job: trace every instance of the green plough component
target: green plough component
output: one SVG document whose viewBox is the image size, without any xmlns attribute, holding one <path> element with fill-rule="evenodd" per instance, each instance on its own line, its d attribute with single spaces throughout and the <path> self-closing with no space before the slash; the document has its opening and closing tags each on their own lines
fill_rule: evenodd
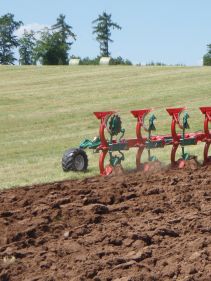
<svg viewBox="0 0 211 281">
<path fill-rule="evenodd" d="M 109 151 L 110 158 L 110 162 L 111 166 L 116 167 L 114 166 L 119 165 L 121 164 L 121 160 L 122 161 L 125 159 L 124 154 L 120 151 L 118 152 L 122 155 L 120 156 L 116 156 L 118 155 L 113 156 L 111 151 L 110 153 Z"/>
<path fill-rule="evenodd" d="M 189 115 L 186 111 L 184 114 L 183 121 L 183 128 L 185 129 L 189 129 L 190 127 L 188 123 L 188 120 L 190 116 Z"/>
<path fill-rule="evenodd" d="M 189 115 L 187 112 L 185 112 L 183 118 L 183 126 L 182 137 L 180 141 L 181 142 L 182 152 L 182 159 L 185 160 L 189 160 L 190 158 L 190 157 L 189 153 L 186 153 L 185 150 L 185 146 L 195 144 L 195 139 L 191 139 L 187 140 L 185 138 L 185 130 L 190 128 L 189 123 L 188 125 L 188 120 L 190 116 Z"/>
<path fill-rule="evenodd" d="M 92 149 L 96 149 L 101 143 L 100 139 L 101 138 L 97 137 L 92 141 L 88 139 L 86 139 L 80 144 L 80 148 L 84 149 L 88 148 Z"/>
<path fill-rule="evenodd" d="M 149 140 L 147 140 L 145 144 L 146 144 L 146 147 L 149 151 L 149 149 L 158 148 L 162 148 L 164 146 L 162 141 L 156 141 L 152 142 Z"/>
<path fill-rule="evenodd" d="M 180 139 L 180 142 L 183 146 L 196 145 L 197 143 L 195 138 L 183 139 L 184 138 Z"/>
<path fill-rule="evenodd" d="M 155 156 L 150 156 L 148 160 L 151 162 L 156 161 L 159 159 Z"/>
<path fill-rule="evenodd" d="M 155 131 L 156 129 L 154 124 L 154 120 L 156 120 L 156 118 L 154 114 L 152 114 L 149 119 L 149 126 L 148 131 Z"/>
<path fill-rule="evenodd" d="M 182 158 L 183 160 L 187 160 L 191 159 L 191 155 L 188 153 L 184 153 L 183 155 L 182 153 Z"/>
<path fill-rule="evenodd" d="M 151 156 L 151 149 L 161 147 L 163 147 L 163 145 L 162 141 L 151 142 L 151 132 L 156 130 L 156 128 L 154 124 L 154 122 L 156 119 L 155 115 L 153 114 L 152 114 L 149 119 L 149 126 L 147 130 L 148 132 L 148 138 L 145 144 L 148 151 L 148 161 L 155 161 L 158 159 L 154 156 Z"/>
<path fill-rule="evenodd" d="M 110 144 L 109 142 L 109 150 L 112 151 L 113 151 L 128 150 L 129 148 L 128 149 L 128 144 L 126 143 L 114 143 Z"/>
<path fill-rule="evenodd" d="M 107 125 L 110 135 L 113 136 L 118 135 L 121 131 L 121 120 L 119 116 L 118 115 L 114 115 L 109 118 L 111 119 L 108 119 L 108 123 Z"/>
</svg>

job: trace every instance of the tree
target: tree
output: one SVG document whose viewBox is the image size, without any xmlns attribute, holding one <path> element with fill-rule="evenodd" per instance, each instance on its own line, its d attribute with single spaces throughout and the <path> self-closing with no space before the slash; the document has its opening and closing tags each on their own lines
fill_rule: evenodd
<svg viewBox="0 0 211 281">
<path fill-rule="evenodd" d="M 19 44 L 17 36 L 16 37 L 14 33 L 23 23 L 20 21 L 15 21 L 14 19 L 14 15 L 9 13 L 0 17 L 0 64 L 4 64 L 8 65 L 10 64 L 14 64 L 15 60 L 13 49 L 17 47 L 18 47 Z"/>
<path fill-rule="evenodd" d="M 92 24 L 97 24 L 93 26 L 93 34 L 96 34 L 96 40 L 99 42 L 100 46 L 100 52 L 101 56 L 106 56 L 107 58 L 110 54 L 109 49 L 109 42 L 111 42 L 112 44 L 113 40 L 111 38 L 111 29 L 116 29 L 120 30 L 122 28 L 116 23 L 112 22 L 111 18 L 111 14 L 107 14 L 106 12 L 103 12 L 103 14 L 98 16 L 98 18 L 93 21 Z"/>
<path fill-rule="evenodd" d="M 206 66 L 211 66 L 211 44 L 209 44 L 208 46 L 207 44 L 208 50 L 207 55 L 206 53 L 203 57 L 203 65 Z"/>
<path fill-rule="evenodd" d="M 72 31 L 72 26 L 68 25 L 65 21 L 65 16 L 61 14 L 57 19 L 57 22 L 51 28 L 47 28 L 40 32 L 40 38 L 37 42 L 35 50 L 36 54 L 36 60 L 41 60 L 41 63 L 45 65 L 56 65 L 60 64 L 63 65 L 68 64 L 68 53 L 73 43 L 70 39 L 76 40 L 76 35 Z"/>
<path fill-rule="evenodd" d="M 64 53 L 62 55 L 59 60 L 63 63 L 61 64 L 68 64 L 68 52 L 70 49 L 72 44 L 73 44 L 72 40 L 71 42 L 67 41 L 71 39 L 76 40 L 76 34 L 72 32 L 72 26 L 68 25 L 65 21 L 65 15 L 62 14 L 61 13 L 57 19 L 57 22 L 52 27 L 53 32 L 55 33 L 55 32 L 60 34 L 61 41 L 61 45 L 63 45 L 63 47 L 60 46 L 60 48 L 62 48 Z"/>
<path fill-rule="evenodd" d="M 72 31 L 72 26 L 68 25 L 65 21 L 65 15 L 62 14 L 61 13 L 57 19 L 57 23 L 52 26 L 52 30 L 55 30 L 61 33 L 62 37 L 62 40 L 65 44 L 65 41 L 68 45 L 72 45 L 73 43 L 74 42 L 70 42 L 68 43 L 67 41 L 70 37 L 76 40 L 76 33 L 75 35 Z"/>
<path fill-rule="evenodd" d="M 36 44 L 35 33 L 32 31 L 27 32 L 29 31 L 24 30 L 24 34 L 23 35 L 19 40 L 19 53 L 20 57 L 19 61 L 21 65 L 30 65 L 35 64 L 34 50 Z"/>
<path fill-rule="evenodd" d="M 130 60 L 126 59 L 125 60 L 120 56 L 116 58 L 112 58 L 109 63 L 111 65 L 132 65 L 132 62 Z"/>
<path fill-rule="evenodd" d="M 44 65 L 56 65 L 63 64 L 64 56 L 66 54 L 67 50 L 63 48 L 67 47 L 63 45 L 62 42 L 61 34 L 59 32 L 51 33 L 49 29 L 47 27 L 45 30 L 41 32 L 40 38 L 37 42 L 35 50 L 35 55 L 36 61 L 39 60 Z"/>
</svg>

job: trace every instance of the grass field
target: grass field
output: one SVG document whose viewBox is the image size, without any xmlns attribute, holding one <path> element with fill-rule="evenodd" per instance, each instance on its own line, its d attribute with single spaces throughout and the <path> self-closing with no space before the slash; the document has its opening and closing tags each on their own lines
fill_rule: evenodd
<svg viewBox="0 0 211 281">
<path fill-rule="evenodd" d="M 157 117 L 156 125 L 158 134 L 170 133 L 170 118 L 165 111 L 165 107 L 180 106 L 185 105 L 189 108 L 191 131 L 201 130 L 203 126 L 203 118 L 197 107 L 211 105 L 211 67 L 153 67 L 115 66 L 111 67 L 101 66 L 22 67 L 12 66 L 0 66 L 0 188 L 24 185 L 35 183 L 56 181 L 64 179 L 77 178 L 98 174 L 98 156 L 89 152 L 90 163 L 89 170 L 86 174 L 64 173 L 61 168 L 61 156 L 68 147 L 76 147 L 85 138 L 92 138 L 98 134 L 98 120 L 93 116 L 92 111 L 118 110 L 122 116 L 123 126 L 126 130 L 126 137 L 135 137 L 135 120 L 129 111 L 135 109 L 155 107 L 154 113 Z M 135 167 L 135 157 L 134 152 L 127 152 L 125 164 L 127 168 Z M 160 160 L 169 162 L 169 148 L 162 150 L 154 151 Z M 202 145 L 190 149 L 202 157 Z"/>
</svg>

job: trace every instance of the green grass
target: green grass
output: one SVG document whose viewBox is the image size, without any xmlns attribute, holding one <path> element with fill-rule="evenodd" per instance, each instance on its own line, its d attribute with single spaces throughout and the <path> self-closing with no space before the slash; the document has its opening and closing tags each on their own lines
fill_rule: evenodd
<svg viewBox="0 0 211 281">
<path fill-rule="evenodd" d="M 211 105 L 211 67 L 153 67 L 115 66 L 111 67 L 101 66 L 89 66 L 33 67 L 0 66 L 0 188 L 76 178 L 98 174 L 98 156 L 89 152 L 89 170 L 86 174 L 64 173 L 61 169 L 61 156 L 68 147 L 76 147 L 85 138 L 92 138 L 98 134 L 98 120 L 93 116 L 92 111 L 118 110 L 122 116 L 123 126 L 126 130 L 126 137 L 135 137 L 135 120 L 130 113 L 130 110 L 152 107 L 157 118 L 156 125 L 158 134 L 170 133 L 170 118 L 165 111 L 165 107 L 180 106 L 185 106 L 189 107 L 191 131 L 196 131 L 203 128 L 203 118 L 197 107 Z M 124 165 L 128 168 L 135 167 L 135 151 L 126 152 L 127 159 Z M 155 152 L 162 161 L 169 161 L 169 147 Z M 202 146 L 191 147 L 191 151 L 202 157 Z"/>
</svg>

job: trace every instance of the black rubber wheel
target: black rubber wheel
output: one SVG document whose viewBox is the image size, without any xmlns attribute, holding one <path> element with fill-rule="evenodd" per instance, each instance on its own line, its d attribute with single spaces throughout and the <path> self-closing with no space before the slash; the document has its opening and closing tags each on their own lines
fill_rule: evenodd
<svg viewBox="0 0 211 281">
<path fill-rule="evenodd" d="M 88 158 L 86 153 L 83 149 L 77 148 L 73 148 L 75 149 L 70 149 L 66 151 L 63 155 L 62 160 L 62 167 L 64 172 L 73 171 L 86 171 L 88 167 Z"/>
</svg>

